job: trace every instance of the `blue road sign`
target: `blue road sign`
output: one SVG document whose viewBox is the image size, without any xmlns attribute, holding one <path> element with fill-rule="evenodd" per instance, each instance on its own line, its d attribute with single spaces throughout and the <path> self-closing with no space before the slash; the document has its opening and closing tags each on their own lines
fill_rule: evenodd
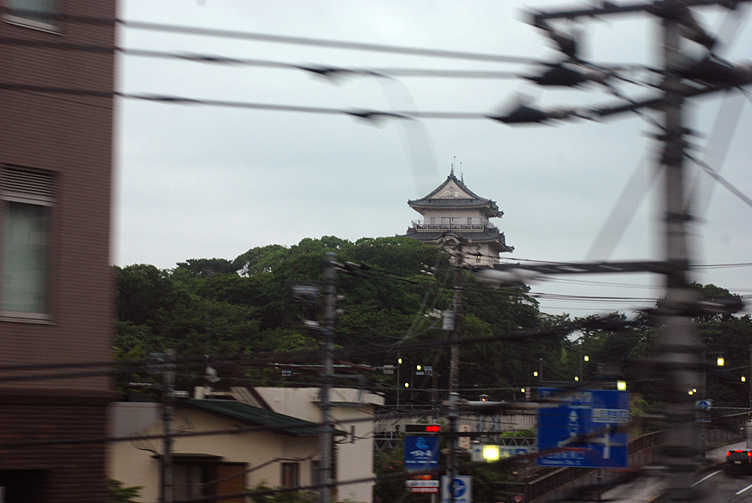
<svg viewBox="0 0 752 503">
<path fill-rule="evenodd" d="M 472 480 L 470 476 L 461 476 L 459 475 L 454 477 L 454 482 L 452 487 L 454 495 L 453 499 L 455 503 L 472 503 Z M 451 478 L 445 475 L 446 476 L 442 476 L 442 491 L 442 503 L 450 503 L 452 499 L 449 487 Z"/>
<path fill-rule="evenodd" d="M 439 463 L 439 436 L 404 436 L 405 467 L 408 471 L 425 470 L 437 468 Z"/>
<path fill-rule="evenodd" d="M 537 464 L 541 466 L 557 466 L 603 468 L 627 468 L 628 448 L 628 433 L 616 431 L 617 427 L 629 420 L 629 393 L 625 391 L 603 390 L 582 390 L 574 392 L 550 388 L 540 388 L 539 393 L 541 398 L 558 398 L 560 404 L 547 407 L 541 407 L 538 411 L 538 450 L 563 449 L 559 451 L 538 457 Z M 589 435 L 587 439 L 579 440 L 584 435 Z"/>
</svg>

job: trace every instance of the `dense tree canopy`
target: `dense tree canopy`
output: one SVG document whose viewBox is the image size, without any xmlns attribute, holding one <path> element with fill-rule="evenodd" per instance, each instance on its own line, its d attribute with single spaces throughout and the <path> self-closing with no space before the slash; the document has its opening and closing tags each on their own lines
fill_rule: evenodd
<svg viewBox="0 0 752 503">
<path fill-rule="evenodd" d="M 338 313 L 334 333 L 338 360 L 372 368 L 367 372 L 360 366 L 356 373 L 366 373 L 370 388 L 385 395 L 388 403 L 427 403 L 441 397 L 429 390 L 448 388 L 448 332 L 442 329 L 441 311 L 452 310 L 456 275 L 445 252 L 408 238 L 365 238 L 353 242 L 329 236 L 318 239 L 305 239 L 291 247 L 272 245 L 252 249 L 234 259 L 188 259 L 170 271 L 143 264 L 114 268 L 117 288 L 116 355 L 121 358 L 141 358 L 173 347 L 179 356 L 275 355 L 274 362 L 282 365 L 239 369 L 219 369 L 219 375 L 257 384 L 303 384 L 316 382 L 320 333 L 305 326 L 303 320 L 322 321 L 323 302 L 296 303 L 291 294 L 292 284 L 320 285 L 325 254 L 334 251 L 338 262 L 362 265 L 337 272 Z M 611 313 L 604 322 L 593 317 L 572 320 L 566 315 L 552 316 L 540 312 L 536 301 L 523 290 L 495 290 L 477 282 L 469 271 L 463 271 L 461 282 L 461 338 L 485 341 L 461 346 L 460 387 L 465 398 L 476 399 L 481 394 L 507 400 L 521 397 L 521 388 L 570 384 L 576 379 L 587 380 L 606 379 L 605 387 L 622 374 L 630 383 L 630 389 L 651 401 L 659 399 L 656 383 L 660 378 L 645 370 L 644 361 L 658 352 L 658 332 L 646 314 L 630 321 L 621 313 Z M 698 314 L 695 321 L 708 355 L 725 355 L 725 368 L 706 367 L 706 394 L 728 405 L 747 403 L 741 375 L 749 379 L 749 346 L 752 341 L 752 321 L 749 316 Z M 518 340 L 492 340 L 496 336 L 574 323 L 584 326 L 568 335 Z M 715 285 L 693 285 L 704 300 L 720 303 L 741 300 Z M 200 384 L 202 369 L 182 374 L 183 385 Z M 383 365 L 399 365 L 399 375 L 383 373 Z M 417 371 L 417 366 L 430 366 L 433 372 Z"/>
</svg>

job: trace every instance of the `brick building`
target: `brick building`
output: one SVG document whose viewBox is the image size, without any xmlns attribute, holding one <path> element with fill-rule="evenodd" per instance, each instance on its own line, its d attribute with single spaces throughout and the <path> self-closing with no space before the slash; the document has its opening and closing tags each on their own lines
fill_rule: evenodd
<svg viewBox="0 0 752 503">
<path fill-rule="evenodd" d="M 6 40 L 0 52 L 0 426 L 0 502 L 100 502 L 105 500 L 105 444 L 28 445 L 60 439 L 92 439 L 106 436 L 106 411 L 112 395 L 107 375 L 79 375 L 89 369 L 41 368 L 46 365 L 107 361 L 111 354 L 112 293 L 109 260 L 113 98 L 79 96 L 22 86 L 109 91 L 113 90 L 114 53 L 96 53 L 49 47 L 44 44 L 83 44 L 113 47 L 115 25 L 84 23 L 67 16 L 115 17 L 115 0 L 0 0 L 0 37 Z M 77 377 L 39 379 L 42 374 L 79 373 Z M 29 366 L 26 370 L 9 370 L 9 366 Z M 34 379 L 8 380 L 15 377 L 32 375 Z"/>
</svg>

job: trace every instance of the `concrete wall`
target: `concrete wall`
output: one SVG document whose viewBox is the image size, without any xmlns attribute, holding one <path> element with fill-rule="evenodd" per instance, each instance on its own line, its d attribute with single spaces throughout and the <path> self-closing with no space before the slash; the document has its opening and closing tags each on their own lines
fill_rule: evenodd
<svg viewBox="0 0 752 503">
<path fill-rule="evenodd" d="M 374 477 L 373 466 L 373 404 L 383 404 L 383 398 L 369 393 L 361 393 L 358 389 L 338 388 L 331 391 L 331 398 L 333 405 L 332 413 L 339 430 L 345 431 L 349 435 L 336 438 L 337 461 L 336 470 L 338 481 L 343 481 L 370 477 Z M 318 405 L 319 390 L 315 388 L 256 388 L 273 409 L 274 411 L 313 422 L 321 422 L 321 411 Z M 345 484 L 338 486 L 337 499 L 357 502 L 372 503 L 373 481 L 356 484 Z"/>
</svg>

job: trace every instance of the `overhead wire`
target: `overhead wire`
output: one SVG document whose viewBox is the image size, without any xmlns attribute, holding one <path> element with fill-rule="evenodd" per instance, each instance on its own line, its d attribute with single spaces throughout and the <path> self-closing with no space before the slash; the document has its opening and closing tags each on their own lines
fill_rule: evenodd
<svg viewBox="0 0 752 503">
<path fill-rule="evenodd" d="M 5 37 L 0 37 L 0 45 L 107 54 L 120 54 L 127 56 L 175 60 L 189 62 L 240 67 L 250 67 L 297 70 L 325 77 L 333 78 L 349 76 L 390 77 L 426 77 L 484 79 L 503 79 L 522 78 L 521 74 L 514 72 L 487 70 L 442 69 L 418 68 L 368 68 L 342 67 L 319 64 L 306 64 L 248 58 L 240 58 L 228 56 L 190 52 L 173 52 L 127 47 L 72 43 L 68 42 Z"/>
<path fill-rule="evenodd" d="M 752 198 L 751 198 L 743 193 L 736 187 L 723 177 L 715 170 L 705 162 L 688 153 L 685 152 L 685 156 L 690 160 L 699 166 L 702 167 L 705 172 L 745 204 L 750 207 L 752 207 Z"/>
<path fill-rule="evenodd" d="M 536 58 L 490 54 L 463 51 L 445 50 L 344 41 L 253 32 L 211 28 L 184 26 L 124 19 L 66 14 L 45 14 L 28 10 L 0 7 L 0 13 L 13 14 L 28 14 L 38 17 L 48 17 L 54 20 L 108 26 L 121 26 L 129 29 L 188 35 L 224 38 L 281 44 L 300 45 L 308 47 L 319 47 L 335 49 L 352 50 L 429 57 L 504 63 L 538 63 L 543 61 Z"/>
<path fill-rule="evenodd" d="M 147 360 L 121 368 L 110 368 L 101 370 L 61 372 L 53 374 L 0 375 L 0 382 L 11 382 L 103 376 L 140 371 L 146 373 L 145 366 L 152 365 L 152 372 L 158 371 L 162 366 L 167 364 L 200 368 L 210 364 L 214 366 L 230 365 L 245 366 L 264 366 L 285 365 L 274 361 L 286 354 L 288 361 L 317 360 L 320 356 L 317 351 L 282 352 L 262 358 L 249 358 L 246 354 L 221 355 L 205 358 L 188 357 L 183 359 L 178 358 L 168 361 L 149 364 Z M 574 329 L 574 324 L 564 325 L 537 330 L 525 330 L 476 338 L 461 339 L 453 343 L 460 345 L 502 340 L 517 341 L 546 337 L 562 336 Z M 383 348 L 367 344 L 357 347 L 349 347 L 342 350 L 334 350 L 335 357 L 380 355 L 384 354 Z M 449 345 L 452 341 L 436 341 L 432 340 L 407 343 L 400 346 L 400 352 Z M 83 362 L 71 364 L 73 369 L 84 368 L 89 364 Z M 33 365 L 25 365 L 22 370 L 27 371 L 36 370 Z M 7 371 L 19 371 L 11 366 L 5 366 Z M 118 367 L 117 362 L 113 361 L 109 366 Z M 103 367 L 98 361 L 93 367 Z M 44 369 L 45 363 L 38 366 Z"/>
</svg>

